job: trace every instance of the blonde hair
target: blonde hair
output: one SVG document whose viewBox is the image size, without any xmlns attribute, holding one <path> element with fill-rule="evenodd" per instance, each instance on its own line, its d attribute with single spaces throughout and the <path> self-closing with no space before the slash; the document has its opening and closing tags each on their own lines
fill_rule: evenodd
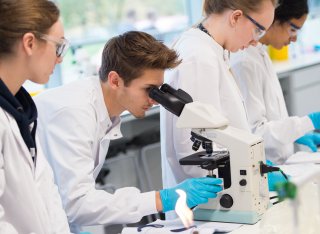
<svg viewBox="0 0 320 234">
<path fill-rule="evenodd" d="M 276 6 L 278 2 L 278 0 L 204 0 L 203 9 L 205 16 L 209 16 L 209 15 L 214 13 L 217 14 L 223 13 L 225 10 L 230 9 L 237 9 L 241 10 L 245 13 L 253 12 L 257 12 L 259 11 L 263 1 L 271 1 L 274 6 Z"/>
</svg>

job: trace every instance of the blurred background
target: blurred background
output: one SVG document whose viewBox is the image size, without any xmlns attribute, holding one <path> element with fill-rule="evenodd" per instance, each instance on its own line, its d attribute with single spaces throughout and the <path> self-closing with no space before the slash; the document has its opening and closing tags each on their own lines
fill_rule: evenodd
<svg viewBox="0 0 320 234">
<path fill-rule="evenodd" d="M 135 30 L 144 31 L 153 35 L 158 39 L 164 41 L 169 47 L 182 31 L 201 20 L 202 16 L 202 0 L 92 0 L 88 1 L 84 0 L 55 0 L 61 10 L 62 19 L 65 27 L 65 32 L 66 38 L 71 42 L 71 48 L 65 57 L 63 63 L 57 66 L 52 78 L 46 86 L 35 85 L 28 83 L 25 85 L 28 90 L 32 92 L 61 85 L 86 76 L 97 74 L 100 64 L 101 55 L 103 47 L 107 40 L 114 36 L 122 33 L 126 31 Z M 309 0 L 310 10 L 311 12 L 305 25 L 302 30 L 298 43 L 294 43 L 290 45 L 289 56 L 296 57 L 308 53 L 312 53 L 320 50 L 320 0 Z"/>
</svg>

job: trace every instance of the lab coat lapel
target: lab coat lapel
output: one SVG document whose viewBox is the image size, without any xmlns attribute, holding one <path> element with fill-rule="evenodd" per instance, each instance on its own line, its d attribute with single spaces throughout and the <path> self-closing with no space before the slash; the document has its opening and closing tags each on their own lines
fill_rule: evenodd
<svg viewBox="0 0 320 234">
<path fill-rule="evenodd" d="M 35 169 L 34 164 L 31 155 L 21 135 L 20 131 L 16 122 L 13 118 L 6 113 L 7 117 L 8 117 L 9 121 L 14 137 L 16 138 L 17 144 L 22 152 L 21 154 L 24 157 L 31 169 L 34 176 Z"/>
<path fill-rule="evenodd" d="M 105 120 L 104 120 L 100 123 L 98 136 L 99 142 L 97 156 L 98 156 L 96 166 L 95 164 L 94 173 L 94 177 L 95 179 L 98 175 L 102 167 L 105 160 L 105 158 L 107 154 L 110 142 L 110 140 L 105 137 L 105 129 L 109 128 L 108 127 L 108 123 L 110 120 L 108 122 L 106 118 Z M 103 135 L 103 136 L 101 139 L 100 136 Z"/>
<path fill-rule="evenodd" d="M 99 143 L 98 161 L 98 165 L 95 167 L 94 172 L 95 179 L 96 177 L 100 171 L 104 163 L 108 150 L 110 143 L 111 140 L 117 139 L 122 137 L 120 130 L 121 123 L 120 118 L 115 120 L 113 124 L 109 118 L 108 118 L 102 123 L 106 126 L 100 129 L 107 129 L 107 131 Z"/>
<path fill-rule="evenodd" d="M 278 118 L 284 118 L 288 116 L 286 107 L 285 102 L 283 96 L 282 89 L 278 80 L 278 78 L 275 71 L 274 72 L 274 68 L 269 56 L 266 51 L 265 46 L 261 45 L 259 48 L 260 52 L 261 53 L 271 81 L 270 83 L 271 83 L 273 88 L 271 89 L 275 90 L 276 95 L 277 109 L 279 111 L 274 111 L 274 113 L 278 112 L 279 115 Z"/>
<path fill-rule="evenodd" d="M 99 123 L 97 137 L 99 141 L 98 150 L 96 154 L 97 160 L 97 164 L 96 162 L 93 174 L 95 179 L 97 177 L 104 163 L 108 150 L 110 144 L 110 140 L 115 139 L 122 137 L 120 130 L 120 126 L 121 122 L 119 116 L 112 122 L 109 115 L 105 102 L 104 103 L 103 92 L 99 81 L 97 88 L 96 105 L 96 109 Z"/>
<path fill-rule="evenodd" d="M 98 160 L 98 165 L 95 167 L 94 172 L 94 177 L 95 179 L 98 175 L 104 163 L 108 150 L 110 143 L 110 139 L 109 139 L 106 137 L 105 137 L 100 141 L 99 145 Z"/>
</svg>

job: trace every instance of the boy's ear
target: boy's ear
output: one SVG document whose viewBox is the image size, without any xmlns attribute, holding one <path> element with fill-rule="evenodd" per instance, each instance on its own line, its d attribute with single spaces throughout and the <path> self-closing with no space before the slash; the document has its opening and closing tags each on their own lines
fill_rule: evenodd
<svg viewBox="0 0 320 234">
<path fill-rule="evenodd" d="M 117 72 L 113 71 L 109 72 L 107 81 L 109 85 L 112 89 L 116 89 L 120 87 L 121 85 L 122 87 L 124 83 L 122 78 L 121 78 Z"/>
</svg>

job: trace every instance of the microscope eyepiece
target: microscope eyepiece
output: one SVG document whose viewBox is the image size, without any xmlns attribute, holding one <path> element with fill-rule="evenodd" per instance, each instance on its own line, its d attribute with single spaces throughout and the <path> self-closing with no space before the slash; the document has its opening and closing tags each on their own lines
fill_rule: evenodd
<svg viewBox="0 0 320 234">
<path fill-rule="evenodd" d="M 163 92 L 168 90 L 170 91 L 174 90 L 173 88 L 168 85 L 162 86 L 166 87 L 164 89 L 160 88 L 161 89 L 157 88 L 154 87 L 150 89 L 149 93 L 149 97 L 151 98 L 161 105 L 170 112 L 179 117 L 185 105 L 185 102 L 180 99 L 179 96 L 176 96 L 172 94 L 169 92 Z"/>
</svg>

